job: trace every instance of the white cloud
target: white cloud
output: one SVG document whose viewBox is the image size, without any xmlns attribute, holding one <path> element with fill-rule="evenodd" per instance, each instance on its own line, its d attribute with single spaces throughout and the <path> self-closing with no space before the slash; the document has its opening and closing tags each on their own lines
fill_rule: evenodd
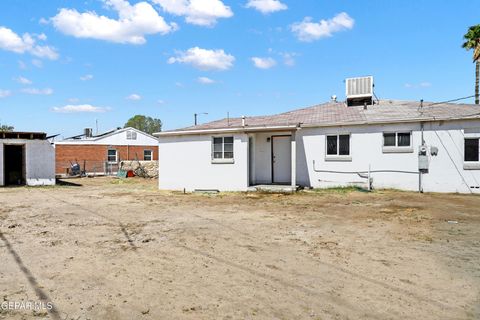
<svg viewBox="0 0 480 320">
<path fill-rule="evenodd" d="M 156 101 L 158 102 L 157 103 L 160 105 L 162 105 L 166 103 L 166 101 L 160 99 Z"/>
<path fill-rule="evenodd" d="M 164 11 L 179 16 L 184 16 L 187 23 L 202 26 L 214 26 L 219 18 L 229 18 L 233 16 L 233 13 L 229 6 L 226 6 L 221 0 L 151 0 L 155 3 L 161 6 Z"/>
<path fill-rule="evenodd" d="M 224 71 L 229 69 L 232 67 L 235 60 L 235 57 L 229 54 L 226 54 L 223 49 L 212 50 L 204 49 L 198 47 L 194 47 L 184 51 L 177 52 L 177 56 L 169 58 L 168 61 L 169 64 L 178 63 L 189 64 L 198 69 L 206 71 L 209 70 Z"/>
<path fill-rule="evenodd" d="M 207 84 L 212 84 L 216 83 L 216 81 L 207 77 L 198 77 L 197 80 L 199 83 L 209 85 Z"/>
<path fill-rule="evenodd" d="M 89 104 L 84 104 L 80 105 L 68 105 L 61 107 L 56 107 L 52 108 L 52 112 L 63 113 L 98 113 L 105 112 L 109 110 L 109 108 L 106 108 L 93 106 Z"/>
<path fill-rule="evenodd" d="M 285 4 L 278 0 L 249 0 L 246 6 L 248 8 L 253 8 L 259 11 L 264 14 L 267 14 L 279 11 L 285 10 L 288 8 Z"/>
<path fill-rule="evenodd" d="M 24 77 L 20 76 L 14 79 L 14 80 L 21 84 L 25 85 L 29 85 L 32 84 L 32 81 Z"/>
<path fill-rule="evenodd" d="M 312 21 L 312 17 L 307 17 L 301 22 L 296 23 L 291 26 L 291 30 L 297 37 L 301 41 L 309 42 L 323 38 L 327 37 L 331 37 L 334 33 L 345 30 L 352 29 L 354 25 L 354 19 L 350 17 L 347 13 L 343 12 L 338 14 L 331 19 L 325 20 L 321 20 L 317 23 Z"/>
<path fill-rule="evenodd" d="M 149 3 L 144 1 L 131 5 L 128 1 L 122 0 L 104 0 L 107 7 L 112 9 L 118 13 L 118 20 L 99 15 L 92 11 L 81 13 L 74 9 L 70 9 L 62 8 L 57 15 L 49 19 L 52 21 L 55 28 L 65 34 L 80 38 L 90 38 L 100 40 L 104 40 L 117 43 L 138 45 L 146 43 L 145 36 L 153 34 L 166 34 L 174 31 L 178 28 L 175 23 L 168 24 Z"/>
<path fill-rule="evenodd" d="M 5 98 L 11 95 L 11 91 L 9 90 L 4 90 L 0 89 L 0 98 Z"/>
<path fill-rule="evenodd" d="M 277 64 L 275 60 L 274 59 L 269 57 L 265 58 L 259 57 L 252 57 L 251 59 L 254 64 L 254 66 L 260 69 L 269 69 L 273 67 Z"/>
<path fill-rule="evenodd" d="M 84 81 L 88 81 L 93 79 L 94 77 L 93 75 L 89 74 L 83 76 L 82 77 L 81 75 L 80 80 Z"/>
<path fill-rule="evenodd" d="M 31 64 L 38 68 L 42 68 L 43 66 L 43 62 L 40 60 L 36 59 L 32 59 L 31 63 L 33 63 Z"/>
<path fill-rule="evenodd" d="M 429 82 L 422 82 L 418 84 L 416 84 L 406 83 L 405 86 L 407 88 L 411 88 L 415 89 L 422 88 L 427 88 L 432 86 L 433 85 Z"/>
<path fill-rule="evenodd" d="M 32 54 L 40 58 L 46 58 L 50 60 L 57 60 L 59 56 L 55 48 L 48 46 L 36 46 L 29 52 Z"/>
<path fill-rule="evenodd" d="M 139 95 L 134 93 L 135 94 L 132 94 L 126 97 L 125 99 L 132 101 L 138 101 L 142 99 L 143 98 Z"/>
<path fill-rule="evenodd" d="M 0 46 L 2 49 L 18 53 L 23 53 L 31 49 L 35 42 L 33 38 L 27 33 L 21 37 L 14 32 L 10 29 L 4 27 L 0 27 Z"/>
<path fill-rule="evenodd" d="M 19 54 L 30 53 L 30 54 L 40 58 L 46 58 L 52 60 L 58 59 L 59 55 L 55 48 L 45 45 L 37 45 L 35 39 L 29 33 L 25 33 L 21 36 L 20 36 L 10 29 L 5 27 L 0 27 L 0 49 L 17 53 Z"/>
<path fill-rule="evenodd" d="M 18 64 L 19 68 L 22 70 L 26 70 L 27 68 L 27 67 L 26 63 L 20 60 L 19 59 Z"/>
<path fill-rule="evenodd" d="M 287 66 L 291 67 L 295 66 L 296 63 L 295 58 L 298 54 L 296 53 L 283 53 L 281 54 L 282 56 L 284 61 L 282 62 Z"/>
<path fill-rule="evenodd" d="M 38 39 L 42 41 L 46 41 L 47 40 L 47 36 L 43 33 L 36 35 Z"/>
<path fill-rule="evenodd" d="M 34 95 L 52 95 L 54 91 L 50 88 L 41 89 L 33 88 L 25 88 L 21 90 L 22 93 Z"/>
<path fill-rule="evenodd" d="M 70 103 L 78 103 L 79 101 L 79 99 L 77 98 L 69 98 L 67 101 Z"/>
</svg>

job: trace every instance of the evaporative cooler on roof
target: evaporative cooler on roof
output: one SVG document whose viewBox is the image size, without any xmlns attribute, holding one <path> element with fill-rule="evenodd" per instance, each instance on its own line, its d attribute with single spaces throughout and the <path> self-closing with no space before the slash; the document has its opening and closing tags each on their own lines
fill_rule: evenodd
<svg viewBox="0 0 480 320">
<path fill-rule="evenodd" d="M 366 76 L 368 77 L 346 78 L 346 88 L 347 106 L 362 106 L 366 104 L 371 106 L 373 103 L 373 76 Z"/>
</svg>

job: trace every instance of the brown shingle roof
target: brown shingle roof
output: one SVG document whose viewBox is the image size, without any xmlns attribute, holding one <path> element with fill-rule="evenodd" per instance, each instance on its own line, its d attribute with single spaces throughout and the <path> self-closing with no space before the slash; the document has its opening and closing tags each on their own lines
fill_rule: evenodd
<svg viewBox="0 0 480 320">
<path fill-rule="evenodd" d="M 448 120 L 472 118 L 480 118 L 480 106 L 471 104 L 435 103 L 424 102 L 424 108 L 420 108 L 420 102 L 413 101 L 381 100 L 373 105 L 369 105 L 365 111 L 364 106 L 356 107 L 348 107 L 342 102 L 330 102 L 310 107 L 274 115 L 266 116 L 258 116 L 246 117 L 245 124 L 249 129 L 276 126 L 292 126 L 300 124 L 304 126 L 329 126 L 353 124 L 389 123 L 415 121 Z M 229 119 L 223 119 L 199 125 L 165 132 L 166 134 L 182 131 L 195 131 L 242 128 L 242 118 L 231 118 Z"/>
</svg>

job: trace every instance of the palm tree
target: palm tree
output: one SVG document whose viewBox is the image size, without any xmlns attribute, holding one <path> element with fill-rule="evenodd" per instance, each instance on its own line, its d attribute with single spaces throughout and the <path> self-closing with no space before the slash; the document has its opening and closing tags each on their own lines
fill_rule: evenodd
<svg viewBox="0 0 480 320">
<path fill-rule="evenodd" d="M 480 23 L 479 25 L 471 26 L 468 31 L 464 36 L 465 43 L 461 46 L 467 50 L 473 49 L 474 51 L 473 57 L 473 61 L 476 65 L 475 82 L 475 103 L 480 104 L 479 90 L 480 74 Z"/>
</svg>

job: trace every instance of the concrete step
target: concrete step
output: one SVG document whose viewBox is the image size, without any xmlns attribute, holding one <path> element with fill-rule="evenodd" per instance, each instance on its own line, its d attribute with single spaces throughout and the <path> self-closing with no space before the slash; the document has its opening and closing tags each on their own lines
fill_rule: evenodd
<svg viewBox="0 0 480 320">
<path fill-rule="evenodd" d="M 299 186 L 281 185 L 256 185 L 248 188 L 248 191 L 257 192 L 278 193 L 292 193 L 296 192 L 299 188 Z"/>
</svg>

